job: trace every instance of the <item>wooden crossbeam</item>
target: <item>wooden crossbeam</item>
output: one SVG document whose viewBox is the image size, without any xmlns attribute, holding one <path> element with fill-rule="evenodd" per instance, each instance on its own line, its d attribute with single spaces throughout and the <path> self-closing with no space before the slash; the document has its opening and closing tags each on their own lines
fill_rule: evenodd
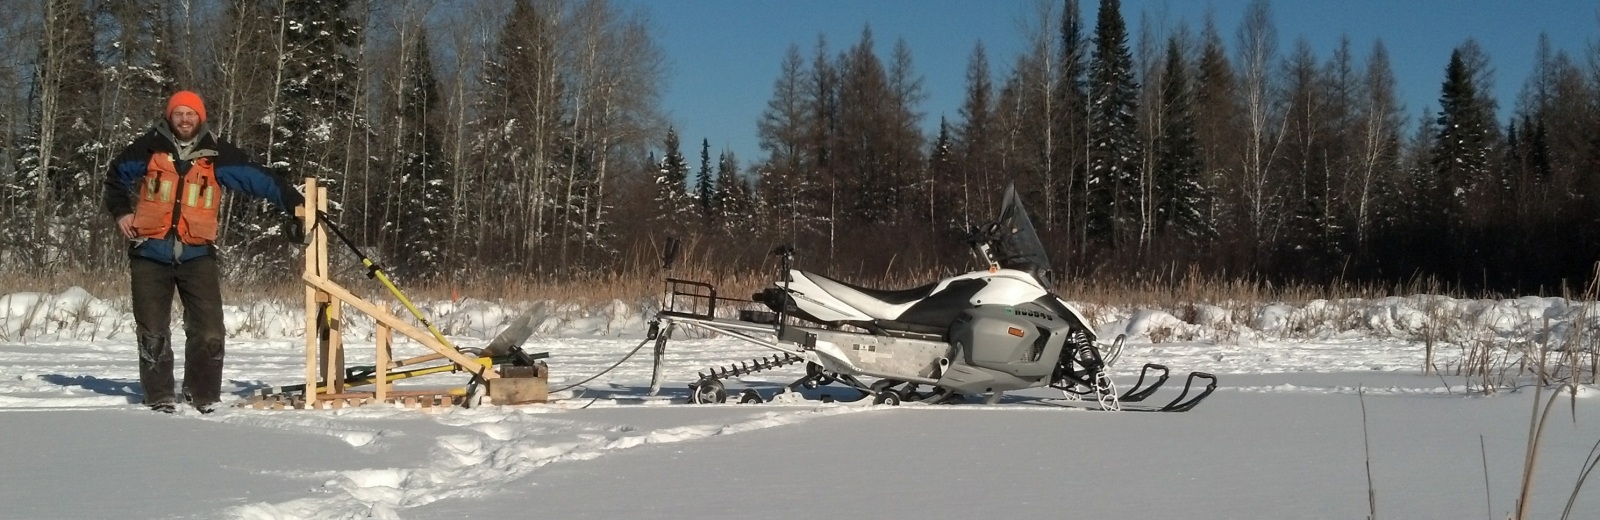
<svg viewBox="0 0 1600 520">
<path fill-rule="evenodd" d="M 418 328 L 378 306 L 364 300 L 329 279 L 307 275 L 302 278 L 308 285 L 331 295 L 336 299 L 372 317 L 380 323 L 403 335 L 412 339 L 434 351 L 438 354 L 470 371 L 477 371 L 486 380 L 498 377 L 497 373 L 493 370 L 483 368 L 476 360 L 440 342 L 429 333 Z M 387 370 L 385 365 L 382 369 Z"/>
</svg>

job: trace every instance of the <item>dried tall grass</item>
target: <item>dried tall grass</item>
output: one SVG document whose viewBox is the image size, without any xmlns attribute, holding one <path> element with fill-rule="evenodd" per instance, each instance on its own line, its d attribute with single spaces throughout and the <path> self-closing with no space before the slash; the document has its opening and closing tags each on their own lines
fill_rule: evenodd
<svg viewBox="0 0 1600 520">
<path fill-rule="evenodd" d="M 45 276 L 17 273 L 0 273 L 0 294 L 27 292 L 56 293 L 70 287 L 80 287 L 98 298 L 103 299 L 126 294 L 129 286 L 126 267 L 117 272 L 95 271 L 61 271 Z"/>
<path fill-rule="evenodd" d="M 688 240 L 671 269 L 662 269 L 658 249 L 636 248 L 617 261 L 622 267 L 602 272 L 590 272 L 562 277 L 501 274 L 493 270 L 476 271 L 466 276 L 423 282 L 395 280 L 411 299 L 439 300 L 469 297 L 494 301 L 530 301 L 549 300 L 586 304 L 613 300 L 634 301 L 660 296 L 665 276 L 712 283 L 724 294 L 741 298 L 771 285 L 780 267 L 776 258 L 762 259 L 756 268 L 731 268 L 727 266 L 752 262 L 728 262 L 723 255 L 694 239 Z M 1106 277 L 1076 277 L 1057 281 L 1055 291 L 1066 299 L 1092 306 L 1177 308 L 1198 303 L 1245 309 L 1267 301 L 1298 305 L 1315 300 L 1368 299 L 1401 294 L 1448 294 L 1448 290 L 1429 280 L 1391 287 L 1368 283 L 1338 282 L 1333 284 L 1277 283 L 1251 275 L 1204 274 L 1195 269 L 1174 271 Z M 126 267 L 106 271 L 64 271 L 45 276 L 0 273 L 0 293 L 24 291 L 53 292 L 76 285 L 101 298 L 125 297 L 128 285 Z M 292 302 L 304 296 L 298 278 L 287 273 L 279 283 L 240 283 L 224 280 L 224 298 L 230 301 L 261 299 Z M 914 287 L 956 274 L 949 270 L 925 267 L 895 270 L 891 267 L 879 274 L 844 280 L 861 285 L 890 289 Z M 381 295 L 386 292 L 377 283 L 361 283 L 364 274 L 358 266 L 336 267 L 336 277 L 359 295 Z"/>
</svg>

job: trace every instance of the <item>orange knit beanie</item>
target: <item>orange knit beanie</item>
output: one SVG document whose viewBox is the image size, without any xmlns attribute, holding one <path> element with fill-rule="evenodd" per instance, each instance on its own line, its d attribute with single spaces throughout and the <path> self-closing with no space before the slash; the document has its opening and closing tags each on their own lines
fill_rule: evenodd
<svg viewBox="0 0 1600 520">
<path fill-rule="evenodd" d="M 177 92 L 169 98 L 165 113 L 166 117 L 170 119 L 174 110 L 180 106 L 185 106 L 190 108 L 197 113 L 201 122 L 206 121 L 206 113 L 203 101 L 199 95 L 191 91 L 186 90 Z"/>
</svg>

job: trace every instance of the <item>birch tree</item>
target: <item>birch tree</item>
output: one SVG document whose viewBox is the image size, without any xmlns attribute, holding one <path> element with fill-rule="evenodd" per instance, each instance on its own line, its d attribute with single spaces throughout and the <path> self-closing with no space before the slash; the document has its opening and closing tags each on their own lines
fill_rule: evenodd
<svg viewBox="0 0 1600 520">
<path fill-rule="evenodd" d="M 1282 125 L 1285 118 L 1274 110 L 1271 66 L 1276 53 L 1277 35 L 1267 0 L 1253 0 L 1248 6 L 1238 33 L 1238 44 L 1243 116 L 1243 152 L 1237 192 L 1242 196 L 1241 207 L 1252 250 L 1258 251 L 1271 242 L 1277 229 L 1277 215 L 1282 201 L 1281 182 L 1275 176 L 1273 161 L 1282 142 Z"/>
<path fill-rule="evenodd" d="M 1374 44 L 1367 58 L 1362 92 L 1365 96 L 1359 113 L 1360 125 L 1357 135 L 1357 152 L 1352 191 L 1354 199 L 1351 204 L 1357 245 L 1365 245 L 1371 240 L 1377 214 L 1383 207 L 1380 197 L 1385 187 L 1396 180 L 1399 160 L 1403 108 L 1396 100 L 1395 81 L 1384 45 L 1379 41 Z"/>
</svg>

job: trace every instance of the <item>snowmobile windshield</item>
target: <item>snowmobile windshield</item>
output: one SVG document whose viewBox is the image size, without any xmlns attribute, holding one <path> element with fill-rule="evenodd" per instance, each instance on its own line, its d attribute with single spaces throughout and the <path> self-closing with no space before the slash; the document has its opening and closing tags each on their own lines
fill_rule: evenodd
<svg viewBox="0 0 1600 520">
<path fill-rule="evenodd" d="M 1003 268 L 1029 272 L 1046 285 L 1051 283 L 1051 265 L 1049 259 L 1025 208 L 1013 184 L 1006 191 L 993 246 L 995 250 L 997 263 Z"/>
</svg>

